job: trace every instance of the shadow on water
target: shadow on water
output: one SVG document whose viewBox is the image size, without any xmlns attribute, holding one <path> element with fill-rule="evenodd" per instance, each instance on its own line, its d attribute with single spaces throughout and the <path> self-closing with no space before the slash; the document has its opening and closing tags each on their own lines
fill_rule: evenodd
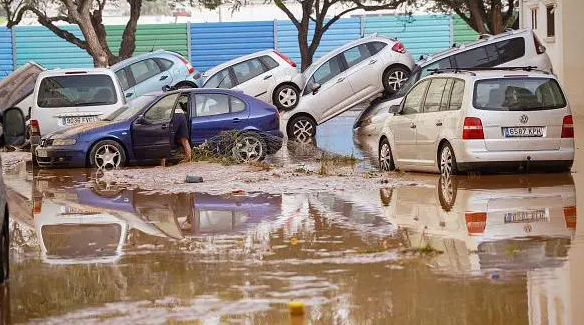
<svg viewBox="0 0 584 325">
<path fill-rule="evenodd" d="M 16 227 L 32 220 L 37 242 L 36 253 L 26 253 L 14 246 L 11 268 L 10 299 L 12 320 L 16 322 L 38 321 L 45 323 L 85 323 L 102 322 L 135 323 L 196 320 L 245 322 L 270 324 L 288 322 L 287 302 L 292 299 L 304 301 L 307 306 L 306 318 L 313 323 L 352 324 L 370 320 L 374 323 L 407 323 L 480 324 L 521 323 L 553 317 L 568 320 L 576 306 L 569 299 L 570 277 L 565 275 L 576 226 L 575 189 L 571 175 L 494 176 L 449 178 L 434 176 L 423 186 L 405 186 L 360 193 L 269 194 L 259 193 L 212 195 L 203 193 L 185 194 L 158 194 L 101 182 L 89 171 L 41 171 L 33 181 L 33 217 L 15 215 Z"/>
</svg>

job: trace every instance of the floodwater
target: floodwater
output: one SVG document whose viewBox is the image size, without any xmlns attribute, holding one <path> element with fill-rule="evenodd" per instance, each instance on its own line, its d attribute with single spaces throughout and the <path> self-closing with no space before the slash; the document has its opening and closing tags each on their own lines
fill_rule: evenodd
<svg viewBox="0 0 584 325">
<path fill-rule="evenodd" d="M 90 323 L 154 324 L 167 323 L 226 324 L 583 324 L 584 260 L 584 227 L 577 214 L 583 188 L 577 174 L 466 176 L 443 178 L 436 175 L 412 175 L 420 185 L 389 188 L 359 193 L 337 192 L 302 194 L 285 193 L 279 194 L 250 193 L 211 195 L 204 193 L 182 194 L 159 194 L 102 182 L 94 172 L 83 170 L 37 171 L 33 179 L 28 168 L 6 176 L 13 211 L 11 225 L 11 279 L 0 290 L 3 317 L 13 323 Z M 366 146 L 353 146 L 352 134 L 335 135 L 324 130 L 317 139 L 317 147 L 365 158 L 365 168 L 375 168 Z M 304 316 L 289 316 L 289 301 L 304 302 Z M 337 126 L 350 132 L 351 118 L 340 118 Z M 279 157 L 298 159 L 292 152 Z"/>
</svg>

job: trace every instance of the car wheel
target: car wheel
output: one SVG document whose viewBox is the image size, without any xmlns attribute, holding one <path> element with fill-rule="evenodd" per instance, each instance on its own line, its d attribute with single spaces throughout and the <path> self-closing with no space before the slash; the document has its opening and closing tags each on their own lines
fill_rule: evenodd
<svg viewBox="0 0 584 325">
<path fill-rule="evenodd" d="M 409 77 L 411 73 L 407 69 L 400 67 L 394 67 L 385 71 L 383 75 L 383 85 L 386 91 L 389 95 L 393 95 L 403 84 Z"/>
<path fill-rule="evenodd" d="M 392 153 L 389 142 L 385 137 L 381 142 L 379 148 L 379 166 L 382 171 L 393 171 L 395 170 L 395 166 Z"/>
<path fill-rule="evenodd" d="M 299 92 L 297 88 L 291 85 L 286 84 L 278 87 L 274 92 L 273 101 L 275 106 L 280 110 L 290 110 L 294 108 L 298 105 L 299 97 Z"/>
<path fill-rule="evenodd" d="M 3 226 L 2 227 L 0 235 L 0 252 L 1 256 L 0 275 L 0 282 L 6 281 L 9 277 L 9 223 L 8 212 L 7 210 Z"/>
<path fill-rule="evenodd" d="M 122 146 L 118 142 L 111 140 L 104 140 L 100 141 L 92 147 L 89 158 L 91 167 L 102 169 L 114 169 L 125 165 L 126 159 L 125 152 Z"/>
<path fill-rule="evenodd" d="M 236 160 L 245 163 L 261 161 L 265 158 L 267 151 L 267 146 L 265 141 L 261 135 L 254 133 L 245 133 L 237 137 L 233 149 L 233 154 Z"/>
<path fill-rule="evenodd" d="M 457 184 L 457 179 L 451 175 L 441 175 L 439 181 L 439 201 L 443 210 L 447 212 L 451 211 L 454 205 L 456 198 L 458 185 Z"/>
<path fill-rule="evenodd" d="M 458 171 L 457 167 L 456 158 L 453 150 L 450 144 L 446 142 L 440 148 L 439 156 L 440 162 L 440 173 L 444 176 L 456 175 Z"/>
<path fill-rule="evenodd" d="M 310 139 L 315 137 L 316 133 L 316 124 L 310 117 L 306 116 L 297 116 L 290 121 L 288 125 L 287 131 L 289 139 L 304 143 L 308 142 Z"/>
</svg>

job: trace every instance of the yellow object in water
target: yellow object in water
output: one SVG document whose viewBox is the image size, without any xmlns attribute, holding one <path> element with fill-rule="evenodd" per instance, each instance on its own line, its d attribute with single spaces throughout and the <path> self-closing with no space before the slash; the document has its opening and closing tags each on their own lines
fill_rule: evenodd
<svg viewBox="0 0 584 325">
<path fill-rule="evenodd" d="M 288 305 L 289 305 L 289 311 L 291 315 L 296 316 L 300 315 L 304 315 L 305 311 L 305 305 L 303 302 L 297 301 L 290 301 Z"/>
</svg>

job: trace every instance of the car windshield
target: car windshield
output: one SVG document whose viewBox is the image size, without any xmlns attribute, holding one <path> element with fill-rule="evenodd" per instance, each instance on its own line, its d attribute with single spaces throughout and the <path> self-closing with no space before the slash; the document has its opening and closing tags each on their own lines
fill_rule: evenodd
<svg viewBox="0 0 584 325">
<path fill-rule="evenodd" d="M 132 101 L 128 106 L 124 106 L 116 110 L 102 120 L 109 121 L 121 121 L 130 118 L 140 111 L 144 107 L 149 104 L 157 98 L 157 96 L 149 95 L 146 95 L 139 97 Z"/>
<path fill-rule="evenodd" d="M 411 74 L 409 78 L 404 82 L 400 88 L 392 97 L 393 98 L 397 98 L 404 97 L 412 86 L 418 81 L 420 72 L 420 66 L 416 65 L 413 69 Z"/>
<path fill-rule="evenodd" d="M 484 110 L 505 111 L 521 111 L 544 110 L 563 108 L 567 105 L 566 100 L 558 83 L 555 79 L 547 78 L 523 78 L 504 78 L 480 80 L 476 82 L 474 92 L 474 99 L 473 103 L 475 108 Z"/>
<path fill-rule="evenodd" d="M 111 105 L 116 104 L 117 100 L 116 91 L 112 78 L 106 74 L 76 74 L 72 75 L 64 75 L 44 78 L 40 83 L 37 102 L 39 107 L 46 108 L 69 107 Z"/>
</svg>

